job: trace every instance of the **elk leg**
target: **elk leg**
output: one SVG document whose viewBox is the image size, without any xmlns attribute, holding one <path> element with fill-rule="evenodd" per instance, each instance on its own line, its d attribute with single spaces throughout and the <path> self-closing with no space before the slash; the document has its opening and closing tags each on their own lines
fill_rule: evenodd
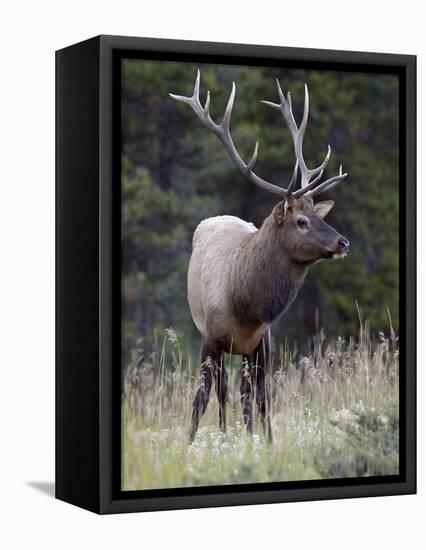
<svg viewBox="0 0 426 550">
<path fill-rule="evenodd" d="M 215 386 L 216 394 L 218 399 L 219 407 L 219 427 L 222 433 L 226 432 L 226 404 L 228 392 L 228 374 L 225 367 L 223 354 L 221 354 L 220 359 L 216 367 L 215 372 Z"/>
<path fill-rule="evenodd" d="M 201 381 L 193 402 L 193 408 L 191 422 L 189 441 L 193 442 L 196 434 L 201 416 L 205 413 L 209 400 L 212 383 L 213 375 L 216 365 L 216 356 L 217 354 L 211 346 L 204 343 L 202 350 L 202 360 L 200 372 L 201 376 Z"/>
<path fill-rule="evenodd" d="M 266 438 L 269 444 L 272 443 L 272 432 L 270 416 L 270 396 L 267 384 L 267 375 L 269 371 L 270 353 L 270 332 L 268 332 L 262 339 L 259 345 L 254 352 L 255 361 L 256 395 L 256 400 L 262 426 Z"/>
<path fill-rule="evenodd" d="M 244 357 L 241 382 L 240 391 L 242 410 L 244 422 L 249 433 L 252 433 L 252 407 L 253 387 L 252 382 L 251 367 L 250 362 L 248 357 Z"/>
</svg>

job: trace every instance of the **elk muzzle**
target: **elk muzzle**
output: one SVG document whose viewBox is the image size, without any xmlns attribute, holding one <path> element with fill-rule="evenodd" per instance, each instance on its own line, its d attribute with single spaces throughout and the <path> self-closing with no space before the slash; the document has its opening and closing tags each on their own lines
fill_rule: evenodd
<svg viewBox="0 0 426 550">
<path fill-rule="evenodd" d="M 336 259 L 345 257 L 348 253 L 350 248 L 350 243 L 348 239 L 342 236 L 338 236 L 335 246 L 328 248 L 324 249 L 324 257 L 327 258 Z"/>
</svg>

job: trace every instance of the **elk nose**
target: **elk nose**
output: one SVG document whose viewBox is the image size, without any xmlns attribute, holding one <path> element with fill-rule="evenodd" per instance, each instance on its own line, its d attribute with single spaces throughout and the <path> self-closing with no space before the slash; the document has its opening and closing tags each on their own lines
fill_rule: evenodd
<svg viewBox="0 0 426 550">
<path fill-rule="evenodd" d="M 349 250 L 350 244 L 349 240 L 343 237 L 340 237 L 338 243 L 339 248 L 342 252 L 346 252 Z"/>
</svg>

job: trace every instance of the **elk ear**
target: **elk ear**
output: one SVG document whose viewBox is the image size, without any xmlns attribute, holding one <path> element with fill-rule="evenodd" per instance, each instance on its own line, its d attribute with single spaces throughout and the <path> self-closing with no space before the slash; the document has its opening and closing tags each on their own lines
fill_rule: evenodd
<svg viewBox="0 0 426 550">
<path fill-rule="evenodd" d="M 324 218 L 329 212 L 333 207 L 335 203 L 331 200 L 326 200 L 328 201 L 323 201 L 318 203 L 314 205 L 314 213 L 320 217 L 320 218 Z"/>
<path fill-rule="evenodd" d="M 281 226 L 286 216 L 289 205 L 287 200 L 283 200 L 285 201 L 280 201 L 274 208 L 272 213 L 275 223 L 279 226 Z"/>
</svg>

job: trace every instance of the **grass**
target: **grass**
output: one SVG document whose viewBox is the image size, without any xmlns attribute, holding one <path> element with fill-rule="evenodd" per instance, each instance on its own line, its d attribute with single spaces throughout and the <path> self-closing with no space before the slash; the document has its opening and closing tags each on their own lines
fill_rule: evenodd
<svg viewBox="0 0 426 550">
<path fill-rule="evenodd" d="M 266 444 L 256 414 L 253 438 L 247 435 L 242 422 L 239 391 L 241 358 L 227 356 L 230 387 L 227 408 L 228 431 L 224 436 L 219 432 L 217 400 L 213 389 L 209 405 L 193 444 L 188 446 L 188 433 L 193 400 L 198 384 L 198 361 L 182 353 L 177 336 L 172 329 L 168 330 L 161 347 L 148 360 L 144 358 L 142 342 L 134 351 L 132 361 L 123 376 L 122 427 L 122 489 L 127 490 L 256 482 L 303 480 L 397 474 L 399 449 L 398 362 L 398 340 L 391 327 L 389 338 L 382 333 L 373 341 L 370 336 L 367 323 L 363 323 L 356 339 L 342 340 L 326 343 L 322 335 L 316 336 L 312 354 L 299 356 L 286 345 L 279 346 L 273 357 L 272 374 L 269 380 L 272 396 L 272 422 L 274 441 L 272 447 Z"/>
</svg>

